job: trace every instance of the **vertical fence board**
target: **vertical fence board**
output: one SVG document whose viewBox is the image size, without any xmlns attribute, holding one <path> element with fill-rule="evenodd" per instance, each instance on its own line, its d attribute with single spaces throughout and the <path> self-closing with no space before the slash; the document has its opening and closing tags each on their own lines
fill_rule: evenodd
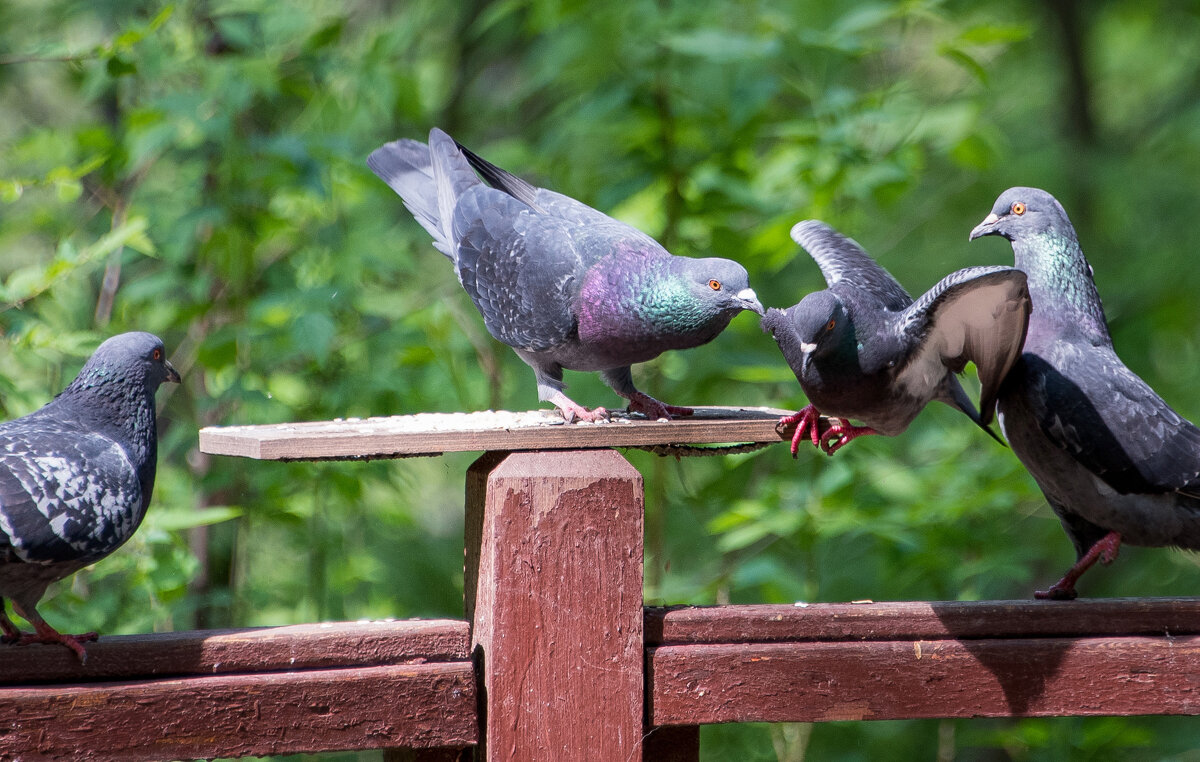
<svg viewBox="0 0 1200 762">
<path fill-rule="evenodd" d="M 643 728 L 643 659 L 642 618 L 643 496 L 641 475 L 615 451 L 512 453 L 498 463 L 480 458 L 468 480 L 468 540 L 467 569 L 476 579 L 467 585 L 474 642 L 487 704 L 483 721 L 487 760 L 627 760 L 640 758 Z M 484 496 L 479 496 L 480 476 L 490 467 Z"/>
</svg>

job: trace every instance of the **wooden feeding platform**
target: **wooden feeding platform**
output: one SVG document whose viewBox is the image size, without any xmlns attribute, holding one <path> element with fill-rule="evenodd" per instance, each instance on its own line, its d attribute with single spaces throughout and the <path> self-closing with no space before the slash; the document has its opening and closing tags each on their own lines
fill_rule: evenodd
<svg viewBox="0 0 1200 762">
<path fill-rule="evenodd" d="M 700 407 L 690 416 L 665 422 L 614 412 L 610 421 L 566 423 L 556 411 L 549 409 L 523 412 L 491 411 L 468 413 L 435 413 L 265 425 L 210 427 L 200 430 L 200 449 L 206 453 L 269 460 L 369 459 L 436 455 L 451 452 L 492 451 L 522 451 L 725 444 L 770 444 L 783 439 L 775 425 L 790 411 L 759 407 Z"/>
<path fill-rule="evenodd" d="M 341 624 L 104 638 L 88 647 L 89 662 L 82 667 L 61 647 L 0 648 L 0 737 L 0 758 L 145 760 L 383 748 L 386 762 L 464 760 L 698 760 L 702 723 L 1085 715 L 1200 714 L 1200 598 L 1051 601 L 798 603 L 786 605 L 645 608 L 643 598 L 644 491 L 641 474 L 613 448 L 641 447 L 686 454 L 681 448 L 778 443 L 791 434 L 775 428 L 784 411 L 761 408 L 701 408 L 693 418 L 664 422 L 622 418 L 602 424 L 566 424 L 550 412 L 445 414 L 203 429 L 199 444 L 204 452 L 269 460 L 372 459 L 482 450 L 465 475 L 465 620 Z"/>
</svg>

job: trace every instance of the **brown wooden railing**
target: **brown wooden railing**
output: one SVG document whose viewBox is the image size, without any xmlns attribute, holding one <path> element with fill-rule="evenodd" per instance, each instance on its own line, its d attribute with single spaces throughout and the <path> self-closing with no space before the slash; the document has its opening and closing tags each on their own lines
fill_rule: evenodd
<svg viewBox="0 0 1200 762">
<path fill-rule="evenodd" d="M 484 449 L 466 475 L 466 621 L 346 623 L 101 638 L 82 667 L 66 649 L 37 646 L 0 649 L 0 758 L 148 760 L 384 748 L 386 760 L 518 759 L 533 760 L 697 760 L 700 725 L 719 722 L 856 720 L 909 718 L 1200 713 L 1200 599 L 821 604 L 650 609 L 643 608 L 643 492 L 640 474 L 612 447 L 778 442 L 777 411 L 706 410 L 694 420 L 554 427 L 537 414 L 412 417 L 203 430 L 200 445 L 206 452 L 266 459 L 356 459 Z"/>
</svg>

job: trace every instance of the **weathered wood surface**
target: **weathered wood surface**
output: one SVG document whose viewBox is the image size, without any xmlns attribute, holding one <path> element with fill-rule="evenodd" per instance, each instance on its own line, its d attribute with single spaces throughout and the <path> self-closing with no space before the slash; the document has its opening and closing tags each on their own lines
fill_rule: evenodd
<svg viewBox="0 0 1200 762">
<path fill-rule="evenodd" d="M 474 672 L 469 661 L 277 673 L 228 675 L 114 683 L 17 687 L 0 690 L 0 759 L 160 760 L 296 753 L 321 750 L 374 749 L 384 747 L 464 747 L 477 741 L 477 713 Z"/>
<path fill-rule="evenodd" d="M 88 664 L 80 666 L 72 653 L 58 646 L 0 646 L 0 759 L 160 760 L 182 758 L 276 754 L 346 749 L 466 747 L 476 741 L 478 724 L 474 670 L 469 655 L 469 624 L 448 619 L 392 622 L 347 622 L 233 630 L 104 637 L 88 646 Z"/>
<path fill-rule="evenodd" d="M 88 662 L 81 666 L 73 653 L 62 647 L 45 645 L 12 646 L 0 645 L 0 696 L 4 686 L 21 683 L 114 680 L 159 676 L 204 675 L 469 660 L 470 635 L 468 623 L 456 620 L 410 620 L 325 623 L 229 630 L 195 631 L 139 635 L 105 636 L 87 646 Z"/>
<path fill-rule="evenodd" d="M 651 608 L 646 611 L 646 644 L 735 643 L 822 640 L 915 640 L 919 639 L 1200 634 L 1200 598 L 1132 598 L 1128 599 L 1081 599 L 1073 601 L 1031 601 L 822 603 L 798 605 L 740 605 L 712 607 Z"/>
<path fill-rule="evenodd" d="M 1122 637 L 719 644 L 661 646 L 650 650 L 648 682 L 649 720 L 654 725 L 688 725 L 697 723 L 861 720 L 868 719 L 1166 714 L 1200 714 L 1200 637 Z"/>
<path fill-rule="evenodd" d="M 484 454 L 469 471 L 467 490 L 467 615 L 474 621 L 473 634 L 487 702 L 483 748 L 487 760 L 635 760 L 642 757 L 643 711 L 643 495 L 641 475 L 614 450 Z"/>
<path fill-rule="evenodd" d="M 1200 714 L 1200 598 L 1049 601 L 923 602 L 697 607 L 646 610 L 648 722 L 655 725 L 689 725 L 724 722 L 1081 715 Z"/>
<path fill-rule="evenodd" d="M 655 421 L 615 414 L 613 422 L 566 424 L 557 412 L 550 410 L 524 412 L 490 411 L 474 413 L 425 413 L 404 416 L 245 426 L 207 427 L 199 431 L 200 450 L 206 453 L 270 460 L 362 459 L 428 455 L 450 452 L 612 448 L 678 444 L 775 443 L 784 437 L 775 429 L 780 417 L 791 412 L 766 408 L 698 407 L 694 416 L 668 421 Z"/>
</svg>

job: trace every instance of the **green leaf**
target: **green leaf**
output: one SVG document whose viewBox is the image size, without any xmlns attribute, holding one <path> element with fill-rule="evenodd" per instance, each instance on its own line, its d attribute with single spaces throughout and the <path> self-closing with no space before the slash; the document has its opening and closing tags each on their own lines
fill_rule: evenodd
<svg viewBox="0 0 1200 762">
<path fill-rule="evenodd" d="M 156 529 L 164 531 L 179 531 L 202 526 L 208 526 L 236 519 L 243 515 L 245 509 L 235 506 L 206 506 L 202 509 L 156 509 L 152 507 L 147 518 L 147 524 Z"/>
</svg>

